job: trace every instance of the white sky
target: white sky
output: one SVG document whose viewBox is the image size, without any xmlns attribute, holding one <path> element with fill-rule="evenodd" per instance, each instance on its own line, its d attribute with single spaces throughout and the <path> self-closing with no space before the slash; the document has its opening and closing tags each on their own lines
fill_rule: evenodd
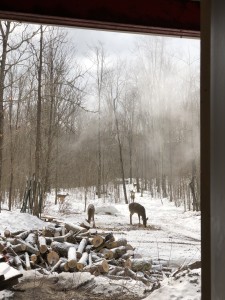
<svg viewBox="0 0 225 300">
<path fill-rule="evenodd" d="M 127 33 L 115 32 L 99 30 L 94 30 L 75 28 L 68 28 L 69 35 L 77 47 L 79 52 L 85 54 L 88 48 L 88 45 L 92 45 L 97 43 L 98 41 L 102 42 L 105 47 L 109 53 L 112 52 L 121 56 L 127 56 L 132 50 L 135 41 L 139 37 L 144 36 L 140 34 Z M 169 37 L 165 37 L 165 39 L 170 40 L 172 44 L 176 47 L 184 51 L 190 50 L 192 53 L 196 53 L 197 56 L 199 56 L 200 48 L 200 39 L 183 38 Z"/>
</svg>

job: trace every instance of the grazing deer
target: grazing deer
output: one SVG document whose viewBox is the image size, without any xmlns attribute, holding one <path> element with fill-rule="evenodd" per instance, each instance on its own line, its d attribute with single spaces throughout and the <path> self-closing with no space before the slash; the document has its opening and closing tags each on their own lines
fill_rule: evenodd
<svg viewBox="0 0 225 300">
<path fill-rule="evenodd" d="M 93 222 L 93 228 L 95 228 L 94 213 L 95 215 L 95 208 L 93 204 L 89 204 L 87 209 L 88 219 L 88 223 L 91 223 L 91 219 Z"/>
<path fill-rule="evenodd" d="M 134 202 L 135 198 L 135 193 L 132 189 L 132 191 L 130 191 L 130 197 L 132 202 Z"/>
<path fill-rule="evenodd" d="M 135 213 L 139 214 L 138 215 L 139 221 L 139 225 L 140 223 L 140 215 L 142 218 L 144 227 L 146 227 L 148 218 L 146 218 L 146 214 L 145 209 L 141 204 L 134 202 L 129 204 L 130 218 L 130 223 L 132 226 L 132 215 Z"/>
<path fill-rule="evenodd" d="M 60 204 L 63 204 L 65 200 L 65 198 L 70 194 L 66 193 L 68 194 L 57 194 L 57 199 L 59 200 Z"/>
</svg>

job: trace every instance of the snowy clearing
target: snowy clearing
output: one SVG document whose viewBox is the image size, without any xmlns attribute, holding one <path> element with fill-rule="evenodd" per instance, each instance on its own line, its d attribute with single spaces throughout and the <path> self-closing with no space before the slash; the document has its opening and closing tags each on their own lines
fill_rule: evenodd
<svg viewBox="0 0 225 300">
<path fill-rule="evenodd" d="M 114 203 L 108 199 L 92 199 L 87 203 L 93 203 L 96 208 L 95 222 L 97 229 L 103 229 L 112 231 L 116 238 L 125 237 L 131 245 L 135 247 L 135 253 L 155 260 L 159 260 L 168 266 L 176 268 L 201 259 L 200 254 L 201 250 L 200 235 L 200 213 L 194 212 L 184 212 L 183 207 L 177 207 L 166 199 L 153 199 L 146 193 L 143 198 L 137 193 L 135 201 L 143 205 L 146 209 L 146 214 L 149 219 L 145 229 L 142 224 L 138 226 L 138 218 L 137 214 L 133 214 L 133 225 L 130 225 L 130 218 L 127 204 L 121 204 Z M 194 280 L 190 274 L 185 274 L 178 280 L 167 278 L 161 283 L 161 288 L 154 291 L 147 299 L 192 299 L 200 299 L 200 269 Z M 54 194 L 48 195 L 44 214 L 52 215 L 61 220 L 66 220 L 67 222 L 78 223 L 88 217 L 84 209 L 84 201 L 80 198 L 72 191 L 68 191 L 69 194 L 62 207 L 54 204 Z M 6 228 L 13 232 L 22 229 L 42 229 L 47 223 L 27 213 L 20 213 L 18 209 L 11 212 L 2 209 L 0 228 L 1 235 Z M 2 294 L 2 299 L 8 299 Z M 142 299 L 144 295 L 140 295 Z"/>
</svg>

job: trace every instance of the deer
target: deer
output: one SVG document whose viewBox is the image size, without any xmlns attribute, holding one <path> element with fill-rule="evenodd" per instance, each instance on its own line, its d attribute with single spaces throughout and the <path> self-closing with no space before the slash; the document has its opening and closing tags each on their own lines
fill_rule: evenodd
<svg viewBox="0 0 225 300">
<path fill-rule="evenodd" d="M 130 223 L 132 226 L 132 216 L 135 212 L 136 213 L 138 214 L 139 222 L 139 226 L 140 224 L 140 217 L 142 217 L 144 227 L 146 227 L 148 218 L 146 218 L 146 214 L 144 206 L 141 205 L 141 204 L 134 202 L 129 204 L 130 218 Z"/>
<path fill-rule="evenodd" d="M 88 218 L 87 222 L 88 220 L 88 223 L 92 223 L 90 222 L 93 221 L 93 228 L 95 228 L 95 219 L 94 221 L 95 208 L 93 204 L 89 204 L 87 210 Z"/>
<path fill-rule="evenodd" d="M 132 202 L 134 202 L 135 198 L 135 193 L 132 189 L 130 192 L 130 197 Z"/>
<path fill-rule="evenodd" d="M 57 199 L 59 200 L 60 204 L 63 204 L 65 200 L 65 198 L 70 194 L 66 193 L 68 194 L 57 194 Z"/>
</svg>

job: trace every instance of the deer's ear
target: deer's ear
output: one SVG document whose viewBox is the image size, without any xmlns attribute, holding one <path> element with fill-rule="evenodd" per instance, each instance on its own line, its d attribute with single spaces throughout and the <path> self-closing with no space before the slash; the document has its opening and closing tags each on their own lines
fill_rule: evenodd
<svg viewBox="0 0 225 300">
<path fill-rule="evenodd" d="M 146 218 L 146 222 L 148 219 L 149 218 Z"/>
</svg>

